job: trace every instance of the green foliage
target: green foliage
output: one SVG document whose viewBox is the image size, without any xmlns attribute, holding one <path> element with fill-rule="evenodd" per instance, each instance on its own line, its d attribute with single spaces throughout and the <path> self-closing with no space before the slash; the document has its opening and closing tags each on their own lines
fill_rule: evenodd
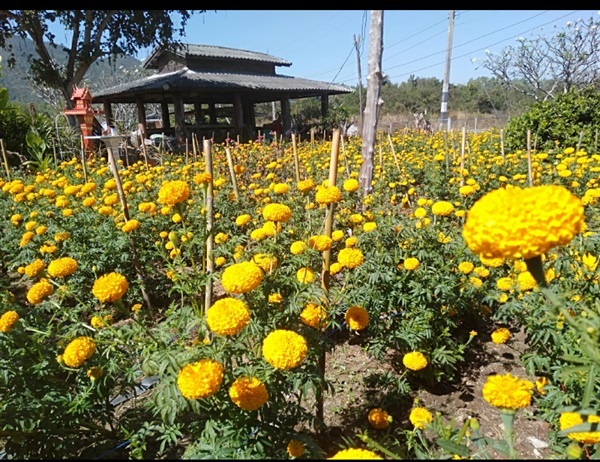
<svg viewBox="0 0 600 462">
<path fill-rule="evenodd" d="M 527 149 L 527 132 L 530 131 L 532 147 L 534 142 L 538 151 L 547 150 L 563 149 L 569 147 L 575 147 L 579 145 L 581 133 L 581 147 L 589 152 L 597 148 L 597 127 L 600 123 L 600 96 L 598 92 L 592 89 L 580 90 L 573 89 L 569 92 L 560 94 L 554 99 L 549 99 L 533 104 L 530 109 L 519 117 L 515 117 L 510 120 L 505 132 L 506 145 L 510 150 Z"/>
</svg>

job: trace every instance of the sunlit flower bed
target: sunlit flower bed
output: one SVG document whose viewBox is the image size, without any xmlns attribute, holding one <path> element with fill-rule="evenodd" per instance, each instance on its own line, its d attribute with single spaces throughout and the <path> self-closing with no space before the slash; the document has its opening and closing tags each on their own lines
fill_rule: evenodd
<svg viewBox="0 0 600 462">
<path fill-rule="evenodd" d="M 455 380 L 481 339 L 510 344 L 512 330 L 525 329 L 529 347 L 522 359 L 535 383 L 510 375 L 493 379 L 479 393 L 504 416 L 535 406 L 537 418 L 546 419 L 557 432 L 569 427 L 561 409 L 570 406 L 597 409 L 599 386 L 590 364 L 598 363 L 598 212 L 600 155 L 568 147 L 531 155 L 531 177 L 525 151 L 501 154 L 499 132 L 468 134 L 468 151 L 461 153 L 459 137 L 398 132 L 376 145 L 371 195 L 363 197 L 359 181 L 362 160 L 360 139 L 346 140 L 339 149 L 337 169 L 331 170 L 332 142 L 288 144 L 212 145 L 210 170 L 205 159 L 167 155 L 159 166 L 120 163 L 117 179 L 101 158 L 83 163 L 76 156 L 52 170 L 28 174 L 13 171 L 0 179 L 1 244 L 0 343 L 3 352 L 0 394 L 0 437 L 8 454 L 17 457 L 72 457 L 85 449 L 125 445 L 131 457 L 143 458 L 149 441 L 161 443 L 161 451 L 187 440 L 186 458 L 333 458 L 450 457 L 476 447 L 454 439 L 461 448 L 436 446 L 431 432 L 447 439 L 460 433 L 438 415 L 434 416 L 418 402 L 418 389 Z M 348 444 L 338 450 L 323 446 L 322 397 L 335 391 L 324 380 L 326 352 L 349 340 L 360 341 L 370 356 L 393 363 L 396 375 L 366 367 L 364 374 L 375 389 L 363 414 L 365 435 L 346 435 Z M 158 378 L 150 399 L 134 401 L 135 412 L 117 412 L 110 399 L 132 390 L 145 376 Z M 578 433 L 553 435 L 557 451 L 575 450 L 573 443 L 590 454 L 600 438 L 577 427 Z M 558 311 L 543 296 L 546 285 L 564 298 Z M 569 422 L 583 424 L 589 412 L 575 413 Z M 230 170 L 226 147 L 234 160 Z"/>
</svg>

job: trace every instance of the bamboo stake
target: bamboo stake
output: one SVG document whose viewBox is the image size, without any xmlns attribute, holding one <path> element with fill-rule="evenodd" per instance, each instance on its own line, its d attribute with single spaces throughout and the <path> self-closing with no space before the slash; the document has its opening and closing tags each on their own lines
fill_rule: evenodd
<svg viewBox="0 0 600 462">
<path fill-rule="evenodd" d="M 231 153 L 229 147 L 225 147 L 226 154 L 230 172 L 231 177 L 236 201 L 239 199 L 239 193 L 237 183 L 237 179 L 235 173 L 233 161 Z"/>
<path fill-rule="evenodd" d="M 197 162 L 197 156 L 199 149 L 199 144 L 198 139 L 196 133 L 194 133 L 192 137 L 193 142 L 193 146 L 192 153 L 193 151 L 194 162 Z"/>
<path fill-rule="evenodd" d="M 446 169 L 448 172 L 449 168 L 449 163 L 448 144 L 448 132 L 446 129 L 444 132 L 444 141 L 445 159 Z"/>
<path fill-rule="evenodd" d="M 185 144 L 185 165 L 187 166 L 189 162 L 188 149 L 189 151 L 189 142 L 187 138 L 186 137 Z M 193 140 L 192 143 L 193 145 Z"/>
<path fill-rule="evenodd" d="M 59 167 L 58 166 L 57 160 L 56 149 L 55 141 L 53 139 L 52 143 L 53 147 L 53 155 L 55 168 Z"/>
<path fill-rule="evenodd" d="M 383 161 L 382 150 L 381 131 L 379 134 L 379 155 L 380 169 L 380 173 L 383 174 Z"/>
<path fill-rule="evenodd" d="M 145 144 L 145 141 L 142 135 L 140 133 L 139 137 L 142 148 L 143 155 L 144 157 L 146 170 L 149 170 L 149 166 L 148 157 Z"/>
<path fill-rule="evenodd" d="M 310 131 L 311 137 L 311 149 L 314 149 L 315 138 L 315 134 L 314 127 L 311 127 Z"/>
<path fill-rule="evenodd" d="M 350 172 L 349 165 L 347 157 L 345 150 L 344 136 L 341 136 L 341 142 L 343 157 L 344 159 L 347 176 L 350 177 Z"/>
<path fill-rule="evenodd" d="M 0 140 L 0 145 L 2 152 L 4 164 L 7 176 L 7 180 L 10 181 L 10 170 L 8 162 L 4 145 L 4 141 L 1 137 Z"/>
<path fill-rule="evenodd" d="M 118 166 L 113 154 L 111 146 L 106 145 L 108 159 L 116 185 L 124 217 L 126 221 L 130 220 L 127 204 L 122 184 L 118 170 Z M 153 308 L 149 297 L 145 289 L 145 280 L 143 271 L 138 259 L 134 237 L 130 235 L 130 246 L 132 254 L 132 259 L 140 285 L 143 298 L 149 310 Z"/>
<path fill-rule="evenodd" d="M 466 132 L 466 128 L 467 127 L 463 126 L 462 131 L 461 153 L 460 162 L 460 186 L 464 186 L 465 181 L 463 172 L 465 167 L 465 152 Z"/>
<path fill-rule="evenodd" d="M 84 140 L 84 136 L 82 134 L 80 138 L 81 142 L 81 159 L 84 178 L 84 182 L 87 183 L 87 172 L 86 157 Z"/>
<path fill-rule="evenodd" d="M 390 146 L 399 174 L 401 174 L 401 169 L 398 160 L 397 155 L 396 155 L 392 140 L 390 133 L 388 133 L 388 139 Z"/>
<path fill-rule="evenodd" d="M 577 146 L 577 151 L 580 151 L 583 138 L 584 134 L 584 130 L 581 130 Z"/>
<path fill-rule="evenodd" d="M 337 178 L 337 167 L 339 152 L 340 129 L 334 129 L 332 136 L 332 148 L 330 161 L 329 178 L 329 186 L 335 186 Z M 322 287 L 327 295 L 329 294 L 330 278 L 331 249 L 323 251 Z M 324 234 L 331 239 L 332 231 L 335 203 L 327 204 L 327 213 L 325 223 L 325 229 Z M 316 390 L 317 414 L 317 418 L 319 422 L 323 422 L 324 414 L 324 398 L 322 386 L 318 386 Z M 324 381 L 326 362 L 325 348 L 320 352 L 319 361 L 319 374 Z"/>
<path fill-rule="evenodd" d="M 500 131 L 500 135 L 501 153 L 503 161 L 504 163 L 505 159 L 504 142 L 504 129 L 501 129 Z"/>
<path fill-rule="evenodd" d="M 291 135 L 292 139 L 292 143 L 294 160 L 295 166 L 296 182 L 298 183 L 300 182 L 299 161 L 297 151 L 297 147 L 296 136 L 293 132 Z"/>
<path fill-rule="evenodd" d="M 527 156 L 528 174 L 528 178 L 529 186 L 533 186 L 532 164 L 531 151 L 531 130 L 527 130 Z"/>
<path fill-rule="evenodd" d="M 207 231 L 206 250 L 206 271 L 207 277 L 205 297 L 205 312 L 209 309 L 212 303 L 212 280 L 210 276 L 213 271 L 214 265 L 212 251 L 213 253 L 214 237 L 212 233 L 213 223 L 213 184 L 212 180 L 208 182 L 206 190 L 206 215 L 207 221 L 206 227 Z M 211 151 L 212 143 L 210 139 L 208 140 L 203 140 L 203 148 L 205 156 L 206 171 L 210 174 L 211 178 L 213 174 L 212 155 Z"/>
</svg>

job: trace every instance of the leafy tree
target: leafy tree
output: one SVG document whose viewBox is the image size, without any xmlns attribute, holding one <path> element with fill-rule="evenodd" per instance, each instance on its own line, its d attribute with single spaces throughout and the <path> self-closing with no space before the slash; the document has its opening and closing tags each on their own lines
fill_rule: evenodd
<svg viewBox="0 0 600 462">
<path fill-rule="evenodd" d="M 0 48 L 7 48 L 11 52 L 8 62 L 9 66 L 15 66 L 15 54 L 7 40 L 13 36 L 28 37 L 34 42 L 37 57 L 31 54 L 27 58 L 30 65 L 30 73 L 34 82 L 60 91 L 68 108 L 72 108 L 71 96 L 74 87 L 79 84 L 92 64 L 103 57 L 112 60 L 121 55 L 133 55 L 141 48 L 159 45 L 176 46 L 181 42 L 175 36 L 185 37 L 185 24 L 194 12 L 202 12 L 206 10 L 0 10 Z M 71 34 L 71 41 L 69 45 L 60 45 L 55 42 L 56 38 L 49 26 L 57 22 Z M 58 64 L 52 53 L 60 48 L 68 54 L 68 60 L 62 65 Z M 173 17 L 178 17 L 181 22 L 178 30 L 175 25 Z"/>
<path fill-rule="evenodd" d="M 508 47 L 498 54 L 488 52 L 485 60 L 481 61 L 481 66 L 489 70 L 507 86 L 533 98 L 538 101 L 556 97 L 557 93 L 567 93 L 572 88 L 584 88 L 588 86 L 597 86 L 600 75 L 600 33 L 599 22 L 590 17 L 587 21 L 583 20 L 567 23 L 567 28 L 552 36 L 538 36 L 532 39 L 519 38 L 517 45 Z"/>
</svg>

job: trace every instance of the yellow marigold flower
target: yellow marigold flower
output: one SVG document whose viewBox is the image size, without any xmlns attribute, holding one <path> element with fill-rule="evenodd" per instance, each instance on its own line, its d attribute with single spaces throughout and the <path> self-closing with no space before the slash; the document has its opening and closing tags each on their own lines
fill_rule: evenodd
<svg viewBox="0 0 600 462">
<path fill-rule="evenodd" d="M 337 452 L 326 460 L 355 460 L 359 459 L 366 460 L 383 460 L 383 458 L 371 451 L 366 449 L 358 448 L 347 448 L 349 449 L 344 449 Z"/>
<path fill-rule="evenodd" d="M 421 352 L 415 351 L 407 353 L 403 356 L 403 362 L 404 366 L 411 370 L 416 371 L 420 370 L 426 367 L 428 363 L 427 358 Z"/>
<path fill-rule="evenodd" d="M 370 232 L 376 229 L 377 227 L 377 226 L 376 222 L 371 221 L 369 222 L 364 223 L 363 227 L 363 231 L 366 232 Z"/>
<path fill-rule="evenodd" d="M 296 241 L 290 245 L 290 252 L 295 255 L 299 255 L 303 253 L 304 253 L 307 248 L 307 244 L 303 241 Z"/>
<path fill-rule="evenodd" d="M 423 407 L 415 407 L 410 411 L 409 419 L 413 426 L 421 430 L 425 429 L 429 423 L 433 422 L 433 417 L 427 409 Z"/>
<path fill-rule="evenodd" d="M 38 235 L 43 235 L 47 230 L 48 229 L 47 226 L 43 225 L 39 225 L 35 230 L 35 233 Z"/>
<path fill-rule="evenodd" d="M 251 221 L 251 216 L 248 214 L 242 214 L 236 218 L 236 225 L 241 227 L 247 224 Z"/>
<path fill-rule="evenodd" d="M 280 222 L 268 221 L 263 224 L 262 229 L 265 235 L 270 237 L 275 236 L 276 233 L 280 233 L 282 230 L 282 226 Z"/>
<path fill-rule="evenodd" d="M 233 383 L 229 389 L 229 395 L 232 401 L 240 408 L 247 411 L 252 411 L 256 410 L 266 403 L 269 397 L 269 395 L 265 385 L 262 381 L 255 377 L 242 376 L 237 378 Z"/>
<path fill-rule="evenodd" d="M 185 398 L 192 400 L 209 397 L 216 393 L 221 385 L 224 375 L 224 368 L 222 364 L 211 359 L 203 359 L 199 361 L 185 365 L 178 374 L 177 383 L 179 390 Z"/>
<path fill-rule="evenodd" d="M 512 289 L 514 284 L 513 278 L 509 277 L 502 277 L 497 280 L 496 285 L 498 289 L 504 291 L 508 291 Z"/>
<path fill-rule="evenodd" d="M 360 214 L 354 214 L 350 215 L 350 221 L 354 224 L 360 224 L 364 219 L 362 215 Z"/>
<path fill-rule="evenodd" d="M 474 264 L 470 262 L 468 262 L 464 261 L 466 262 L 461 262 L 458 266 L 459 271 L 463 273 L 464 274 L 469 274 L 474 268 Z"/>
<path fill-rule="evenodd" d="M 70 237 L 70 233 L 68 232 L 60 232 L 55 234 L 54 239 L 56 242 L 60 242 L 68 240 Z"/>
<path fill-rule="evenodd" d="M 409 257 L 404 260 L 403 266 L 405 270 L 411 271 L 417 269 L 420 265 L 420 263 L 418 259 L 414 257 Z"/>
<path fill-rule="evenodd" d="M 101 329 L 103 326 L 104 328 L 105 320 L 101 317 L 96 315 L 91 318 L 90 325 L 96 329 Z"/>
<path fill-rule="evenodd" d="M 342 195 L 340 189 L 336 186 L 327 186 L 321 185 L 317 187 L 317 191 L 315 197 L 316 202 L 321 205 L 325 205 L 334 203 L 338 202 L 342 199 Z"/>
<path fill-rule="evenodd" d="M 332 262 L 330 266 L 330 274 L 333 275 L 337 274 L 338 273 L 343 270 L 343 265 L 342 265 L 338 262 Z"/>
<path fill-rule="evenodd" d="M 481 278 L 485 278 L 489 276 L 490 272 L 487 268 L 480 266 L 476 267 L 475 267 L 473 271 Z"/>
<path fill-rule="evenodd" d="M 537 390 L 541 395 L 545 395 L 546 394 L 546 390 L 544 390 L 544 388 L 549 382 L 547 377 L 543 376 L 538 378 L 535 382 L 535 386 Z"/>
<path fill-rule="evenodd" d="M 43 254 L 48 253 L 50 254 L 55 252 L 59 249 L 54 244 L 50 244 L 48 243 L 41 246 L 40 247 L 39 251 Z"/>
<path fill-rule="evenodd" d="M 325 235 L 314 235 L 309 238 L 309 243 L 310 247 L 318 251 L 325 251 L 330 249 L 332 245 L 332 240 L 329 236 Z"/>
<path fill-rule="evenodd" d="M 87 370 L 86 374 L 90 380 L 94 381 L 101 377 L 105 373 L 99 367 L 95 366 L 94 366 Z"/>
<path fill-rule="evenodd" d="M 104 201 L 103 201 L 105 205 L 110 206 L 116 205 L 119 201 L 119 197 L 118 194 L 113 194 L 106 197 L 105 197 Z"/>
<path fill-rule="evenodd" d="M 27 221 L 29 222 L 25 223 L 25 228 L 27 231 L 31 231 L 32 230 L 37 226 L 37 222 L 35 221 Z"/>
<path fill-rule="evenodd" d="M 267 237 L 267 233 L 264 228 L 261 227 L 252 231 L 250 237 L 252 240 L 259 241 Z"/>
<path fill-rule="evenodd" d="M 352 237 L 347 238 L 345 242 L 345 246 L 348 248 L 350 248 L 355 247 L 358 243 L 358 238 L 354 236 L 350 236 Z"/>
<path fill-rule="evenodd" d="M 331 237 L 334 242 L 338 242 L 342 240 L 344 237 L 344 232 L 341 230 L 334 230 Z"/>
<path fill-rule="evenodd" d="M 19 317 L 18 313 L 14 310 L 10 310 L 2 314 L 0 318 L 0 332 L 5 333 L 9 332 L 13 328 L 14 324 L 18 321 Z"/>
<path fill-rule="evenodd" d="M 503 327 L 504 328 L 499 328 L 493 331 L 491 335 L 492 341 L 497 344 L 503 344 L 507 342 L 511 337 L 512 335 L 510 331 L 508 329 Z"/>
<path fill-rule="evenodd" d="M 205 186 L 209 184 L 212 180 L 212 175 L 208 172 L 203 172 L 198 174 L 194 175 L 193 179 L 194 183 Z"/>
<path fill-rule="evenodd" d="M 358 190 L 360 186 L 360 183 L 355 178 L 352 178 L 345 180 L 343 184 L 343 189 L 348 192 L 354 192 Z"/>
<path fill-rule="evenodd" d="M 281 294 L 277 293 L 272 293 L 274 294 L 269 294 L 268 299 L 268 303 L 274 304 L 278 304 L 283 303 L 284 300 Z"/>
<path fill-rule="evenodd" d="M 288 444 L 287 447 L 287 452 L 290 457 L 294 457 L 296 458 L 300 457 L 304 454 L 305 450 L 305 448 L 304 444 L 297 440 L 293 439 L 291 439 Z"/>
<path fill-rule="evenodd" d="M 447 201 L 438 201 L 433 204 L 431 209 L 433 214 L 439 216 L 447 216 L 453 213 L 454 207 L 452 203 Z"/>
<path fill-rule="evenodd" d="M 113 212 L 115 212 L 113 208 L 109 206 L 102 206 L 97 209 L 98 213 L 104 216 L 107 216 L 113 214 Z"/>
<path fill-rule="evenodd" d="M 190 189 L 188 183 L 182 180 L 175 180 L 171 181 L 164 181 L 158 193 L 158 203 L 169 206 L 173 206 L 188 199 L 190 195 Z"/>
<path fill-rule="evenodd" d="M 92 290 L 93 295 L 101 302 L 113 302 L 122 298 L 129 287 L 129 284 L 126 277 L 116 272 L 110 272 L 112 273 L 105 274 L 99 277 L 94 283 Z"/>
<path fill-rule="evenodd" d="M 327 319 L 327 313 L 324 307 L 315 303 L 308 303 L 300 314 L 301 321 L 306 325 L 312 327 L 316 329 L 324 327 Z"/>
<path fill-rule="evenodd" d="M 383 429 L 387 428 L 392 420 L 392 418 L 386 411 L 381 408 L 374 408 L 369 412 L 368 416 L 368 420 L 371 425 L 376 429 Z"/>
<path fill-rule="evenodd" d="M 269 273 L 277 268 L 278 260 L 275 256 L 264 253 L 258 253 L 252 257 L 252 261 L 260 267 L 265 273 Z"/>
<path fill-rule="evenodd" d="M 96 345 L 93 339 L 87 336 L 80 336 L 71 341 L 64 350 L 63 356 L 63 360 L 66 365 L 73 368 L 79 368 L 87 359 L 91 357 L 96 350 Z"/>
<path fill-rule="evenodd" d="M 347 247 L 340 250 L 338 254 L 338 262 L 343 266 L 352 269 L 357 267 L 361 265 L 364 261 L 364 256 L 361 250 L 357 248 L 353 247 L 349 248 Z"/>
<path fill-rule="evenodd" d="M 289 370 L 299 366 L 304 360 L 307 354 L 308 346 L 305 338 L 299 334 L 289 330 L 281 329 L 277 329 L 268 334 L 262 343 L 262 351 L 264 359 L 270 364 L 277 369 Z"/>
<path fill-rule="evenodd" d="M 226 261 L 225 257 L 221 256 L 220 256 L 215 259 L 215 265 L 218 267 L 222 266 Z"/>
<path fill-rule="evenodd" d="M 280 195 L 283 194 L 287 193 L 289 190 L 289 185 L 285 183 L 278 183 L 273 186 L 273 192 Z"/>
<path fill-rule="evenodd" d="M 28 231 L 24 233 L 21 240 L 20 241 L 19 246 L 22 247 L 23 247 L 28 244 L 32 240 L 35 235 L 35 233 L 31 231 Z"/>
<path fill-rule="evenodd" d="M 482 280 L 476 277 L 473 276 L 469 278 L 469 280 L 474 287 L 478 289 L 479 288 L 482 286 L 483 282 Z"/>
<path fill-rule="evenodd" d="M 27 294 L 27 299 L 31 304 L 36 305 L 40 303 L 49 296 L 53 294 L 54 290 L 53 287 L 47 279 L 41 279 L 40 281 L 32 285 Z"/>
<path fill-rule="evenodd" d="M 581 258 L 581 260 L 585 268 L 589 271 L 594 272 L 596 269 L 598 265 L 598 258 L 588 252 L 589 253 L 584 253 Z"/>
<path fill-rule="evenodd" d="M 172 221 L 175 223 L 179 223 L 183 220 L 182 216 L 178 213 L 174 213 L 172 217 Z"/>
<path fill-rule="evenodd" d="M 311 178 L 304 180 L 297 183 L 297 189 L 303 193 L 307 193 L 315 187 L 315 184 L 312 178 Z"/>
<path fill-rule="evenodd" d="M 287 205 L 276 203 L 268 203 L 264 208 L 262 212 L 263 218 L 268 221 L 279 222 L 286 222 L 290 219 L 291 215 L 291 209 Z"/>
<path fill-rule="evenodd" d="M 349 307 L 346 311 L 345 316 L 345 320 L 350 330 L 361 330 L 365 329 L 368 325 L 369 321 L 369 317 L 368 313 L 365 308 L 355 305 Z"/>
<path fill-rule="evenodd" d="M 591 432 L 574 432 L 567 434 L 568 438 L 581 443 L 594 445 L 593 444 L 600 442 L 600 431 L 595 431 Z M 571 412 L 562 412 L 559 421 L 561 430 L 566 430 L 576 425 L 584 423 L 583 417 L 579 413 Z M 592 423 L 600 423 L 600 416 L 590 415 L 587 418 L 587 422 Z"/>
<path fill-rule="evenodd" d="M 122 231 L 128 233 L 139 228 L 142 224 L 136 219 L 131 219 L 127 221 L 126 221 L 122 228 L 121 229 Z"/>
<path fill-rule="evenodd" d="M 527 259 L 547 253 L 552 247 L 568 244 L 584 227 L 584 207 L 580 200 L 564 187 L 555 185 L 543 185 L 525 188 L 515 187 L 507 189 L 500 188 L 487 194 L 477 201 L 468 212 L 466 222 L 463 228 L 463 236 L 469 248 L 476 254 L 482 254 L 486 257 L 521 258 Z"/>
<path fill-rule="evenodd" d="M 508 373 L 504 375 L 494 375 L 488 376 L 487 380 L 483 387 L 482 392 L 484 398 L 488 403 L 497 408 L 516 411 L 520 408 L 524 408 L 530 405 L 531 399 L 531 391 L 534 386 L 532 382 L 511 375 Z"/>
<path fill-rule="evenodd" d="M 262 281 L 263 275 L 262 269 L 255 263 L 250 261 L 235 263 L 224 270 L 221 280 L 224 289 L 228 292 L 238 294 L 249 292 L 259 286 Z"/>
<path fill-rule="evenodd" d="M 24 267 L 24 274 L 30 278 L 34 278 L 40 274 L 44 270 L 46 266 L 43 260 L 39 259 L 37 259 L 32 262 Z"/>
<path fill-rule="evenodd" d="M 135 313 L 136 313 L 141 310 L 142 306 L 142 304 L 140 303 L 136 303 L 131 307 L 131 311 Z"/>
<path fill-rule="evenodd" d="M 214 238 L 214 242 L 217 244 L 221 244 L 226 243 L 229 238 L 229 235 L 226 233 L 220 232 L 216 234 Z"/>
<path fill-rule="evenodd" d="M 216 301 L 206 312 L 206 320 L 210 330 L 224 336 L 238 334 L 248 323 L 250 319 L 250 311 L 244 301 L 230 297 L 226 297 Z"/>
<path fill-rule="evenodd" d="M 63 257 L 58 259 L 51 261 L 48 267 L 47 272 L 51 277 L 58 278 L 62 278 L 68 276 L 72 274 L 77 270 L 78 266 L 78 261 L 70 257 Z"/>
<path fill-rule="evenodd" d="M 517 277 L 517 284 L 520 291 L 524 291 L 531 290 L 538 285 L 533 275 L 528 271 L 524 271 L 519 273 Z"/>
<path fill-rule="evenodd" d="M 315 274 L 313 270 L 311 268 L 307 267 L 301 267 L 297 272 L 296 276 L 298 281 L 302 283 L 308 284 L 314 281 L 315 279 Z"/>
<path fill-rule="evenodd" d="M 427 213 L 426 209 L 422 207 L 418 207 L 414 212 L 414 217 L 419 219 L 422 218 L 426 217 Z"/>
</svg>

